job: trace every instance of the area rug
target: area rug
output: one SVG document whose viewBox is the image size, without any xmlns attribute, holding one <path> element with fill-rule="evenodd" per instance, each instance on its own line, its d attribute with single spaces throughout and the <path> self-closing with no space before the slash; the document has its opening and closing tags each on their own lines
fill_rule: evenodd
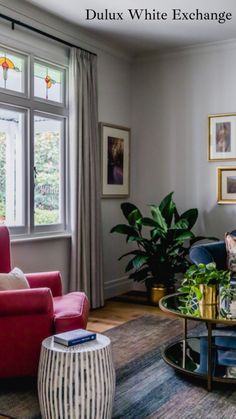
<svg viewBox="0 0 236 419">
<path fill-rule="evenodd" d="M 140 419 L 144 418 L 155 419 L 159 418 L 168 419 L 236 419 L 236 389 L 226 386 L 222 389 L 214 388 L 212 392 L 208 393 L 205 387 L 205 383 L 191 382 L 176 374 L 172 368 L 165 364 L 161 357 L 161 349 L 166 343 L 174 340 L 182 334 L 182 321 L 151 315 L 145 315 L 110 330 L 105 334 L 112 339 L 113 356 L 116 370 L 117 383 L 116 388 L 116 394 L 113 413 L 113 419 Z M 18 383 L 14 390 L 14 382 L 6 387 L 0 387 L 0 412 L 16 419 L 40 419 L 35 383 L 27 383 L 22 386 Z"/>
</svg>

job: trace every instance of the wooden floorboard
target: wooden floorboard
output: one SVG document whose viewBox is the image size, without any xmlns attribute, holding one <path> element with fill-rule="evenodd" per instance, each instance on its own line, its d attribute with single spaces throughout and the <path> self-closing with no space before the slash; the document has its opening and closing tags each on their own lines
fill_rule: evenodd
<svg viewBox="0 0 236 419">
<path fill-rule="evenodd" d="M 89 319 L 87 329 L 98 333 L 102 333 L 112 328 L 127 322 L 145 314 L 161 315 L 166 317 L 166 313 L 163 312 L 157 307 L 137 303 L 124 301 L 119 301 L 115 298 L 116 299 L 107 300 L 104 307 L 99 309 L 93 310 L 90 311 Z"/>
</svg>

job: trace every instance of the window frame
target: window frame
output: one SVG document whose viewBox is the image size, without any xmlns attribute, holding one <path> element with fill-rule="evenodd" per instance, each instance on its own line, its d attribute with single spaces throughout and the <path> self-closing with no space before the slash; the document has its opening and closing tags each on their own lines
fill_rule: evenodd
<svg viewBox="0 0 236 419">
<path fill-rule="evenodd" d="M 25 133 L 24 144 L 25 159 L 22 159 L 23 169 L 23 182 L 24 194 L 23 198 L 24 204 L 24 226 L 8 226 L 11 233 L 16 236 L 20 235 L 25 236 L 34 236 L 49 235 L 67 232 L 68 182 L 68 133 L 69 125 L 68 82 L 69 72 L 68 65 L 60 64 L 55 61 L 50 61 L 46 59 L 39 57 L 39 54 L 27 53 L 27 51 L 22 51 L 0 44 L 0 47 L 9 52 L 16 55 L 25 56 L 25 93 L 17 92 L 8 89 L 0 88 L 0 107 L 8 109 L 23 111 L 25 112 L 25 123 L 24 129 Z M 61 153 L 62 159 L 60 171 L 61 173 L 61 182 L 60 184 L 62 193 L 61 200 L 61 223 L 35 226 L 34 223 L 34 120 L 34 115 L 38 114 L 50 118 L 62 121 L 62 130 Z M 44 63 L 57 69 L 63 70 L 63 101 L 62 103 L 41 98 L 34 97 L 34 61 Z"/>
</svg>

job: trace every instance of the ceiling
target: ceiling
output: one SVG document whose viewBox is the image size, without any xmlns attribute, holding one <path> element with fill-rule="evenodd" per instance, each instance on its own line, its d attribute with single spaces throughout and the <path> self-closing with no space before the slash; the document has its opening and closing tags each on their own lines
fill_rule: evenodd
<svg viewBox="0 0 236 419">
<path fill-rule="evenodd" d="M 221 41 L 228 39 L 236 39 L 236 0 L 177 0 L 159 0 L 159 3 L 155 0 L 121 0 L 113 5 L 111 1 L 105 0 L 26 0 L 30 3 L 72 22 L 89 31 L 94 35 L 102 40 L 106 40 L 132 53 L 138 54 L 162 49 L 180 47 L 209 42 Z M 196 12 L 196 7 L 200 12 L 207 13 L 212 13 L 227 12 L 232 13 L 232 20 L 225 23 L 221 24 L 216 21 L 206 21 L 172 20 L 174 8 L 179 9 L 183 12 Z M 146 8 L 150 12 L 154 11 L 167 13 L 167 20 L 145 20 L 142 18 L 139 20 L 132 20 L 127 9 L 141 9 Z M 86 9 L 93 9 L 97 13 L 104 12 L 106 8 L 111 12 L 122 13 L 123 20 L 86 20 Z M 92 16 L 95 13 L 90 12 Z"/>
</svg>

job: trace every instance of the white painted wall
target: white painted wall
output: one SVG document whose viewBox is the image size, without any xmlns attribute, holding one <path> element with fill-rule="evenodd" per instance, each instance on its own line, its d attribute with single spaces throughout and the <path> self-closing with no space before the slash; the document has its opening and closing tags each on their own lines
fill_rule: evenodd
<svg viewBox="0 0 236 419">
<path fill-rule="evenodd" d="M 106 53 L 100 53 L 98 61 L 98 93 L 99 101 L 98 105 L 99 113 L 99 121 L 123 126 L 130 127 L 131 123 L 131 72 L 130 63 L 121 60 Z M 132 282 L 127 280 L 127 278 L 124 274 L 125 261 L 120 262 L 116 259 L 127 250 L 124 238 L 114 234 L 112 236 L 110 233 L 111 228 L 116 224 L 123 221 L 120 206 L 124 199 L 110 199 L 104 198 L 102 201 L 102 217 L 103 239 L 104 263 L 104 279 L 105 297 L 107 298 L 126 291 L 131 288 Z"/>
<path fill-rule="evenodd" d="M 2 13 L 21 19 L 28 23 L 85 48 L 96 52 L 98 56 L 98 83 L 99 105 L 99 121 L 131 127 L 131 71 L 130 62 L 126 54 L 121 51 L 101 43 L 84 33 L 75 26 L 33 7 L 23 1 L 11 0 L 0 0 Z M 64 288 L 66 291 L 69 274 L 69 258 L 70 238 L 59 238 L 54 240 L 32 241 L 13 243 L 12 248 L 12 265 L 20 267 L 26 272 L 33 272 L 53 270 L 61 270 L 63 277 Z M 112 226 L 122 220 L 119 207 L 122 201 L 118 199 L 107 199 L 102 201 L 102 226 L 103 236 L 104 262 L 104 275 L 105 297 L 110 297 L 128 289 L 130 285 L 124 277 L 124 264 L 117 261 L 117 257 L 124 252 L 124 241 L 119 237 L 111 236 L 109 232 Z M 4 42 L 5 38 L 1 34 L 2 22 L 0 22 L 0 41 Z M 6 35 L 19 37 L 19 29 L 15 32 Z"/>
<path fill-rule="evenodd" d="M 191 207 L 197 207 L 199 211 L 199 220 L 197 230 L 206 235 L 211 235 L 222 237 L 224 232 L 236 228 L 236 207 L 232 205 L 218 205 L 216 198 L 217 179 L 216 172 L 217 166 L 226 165 L 236 165 L 236 162 L 227 162 L 211 163 L 207 161 L 207 148 L 208 144 L 207 119 L 208 114 L 232 112 L 236 112 L 236 88 L 235 77 L 236 55 L 236 44 L 232 42 L 227 43 L 186 50 L 137 63 L 133 67 L 132 125 L 135 142 L 133 149 L 132 161 L 135 181 L 133 187 L 135 201 L 144 208 L 146 203 L 158 203 L 163 196 L 171 191 L 175 191 L 174 197 L 179 208 L 183 211 Z"/>
<path fill-rule="evenodd" d="M 70 238 L 56 238 L 58 239 L 37 240 L 12 243 L 12 267 L 19 267 L 26 273 L 36 272 L 61 271 L 64 292 L 67 292 L 67 281 L 69 274 L 70 252 Z"/>
</svg>

